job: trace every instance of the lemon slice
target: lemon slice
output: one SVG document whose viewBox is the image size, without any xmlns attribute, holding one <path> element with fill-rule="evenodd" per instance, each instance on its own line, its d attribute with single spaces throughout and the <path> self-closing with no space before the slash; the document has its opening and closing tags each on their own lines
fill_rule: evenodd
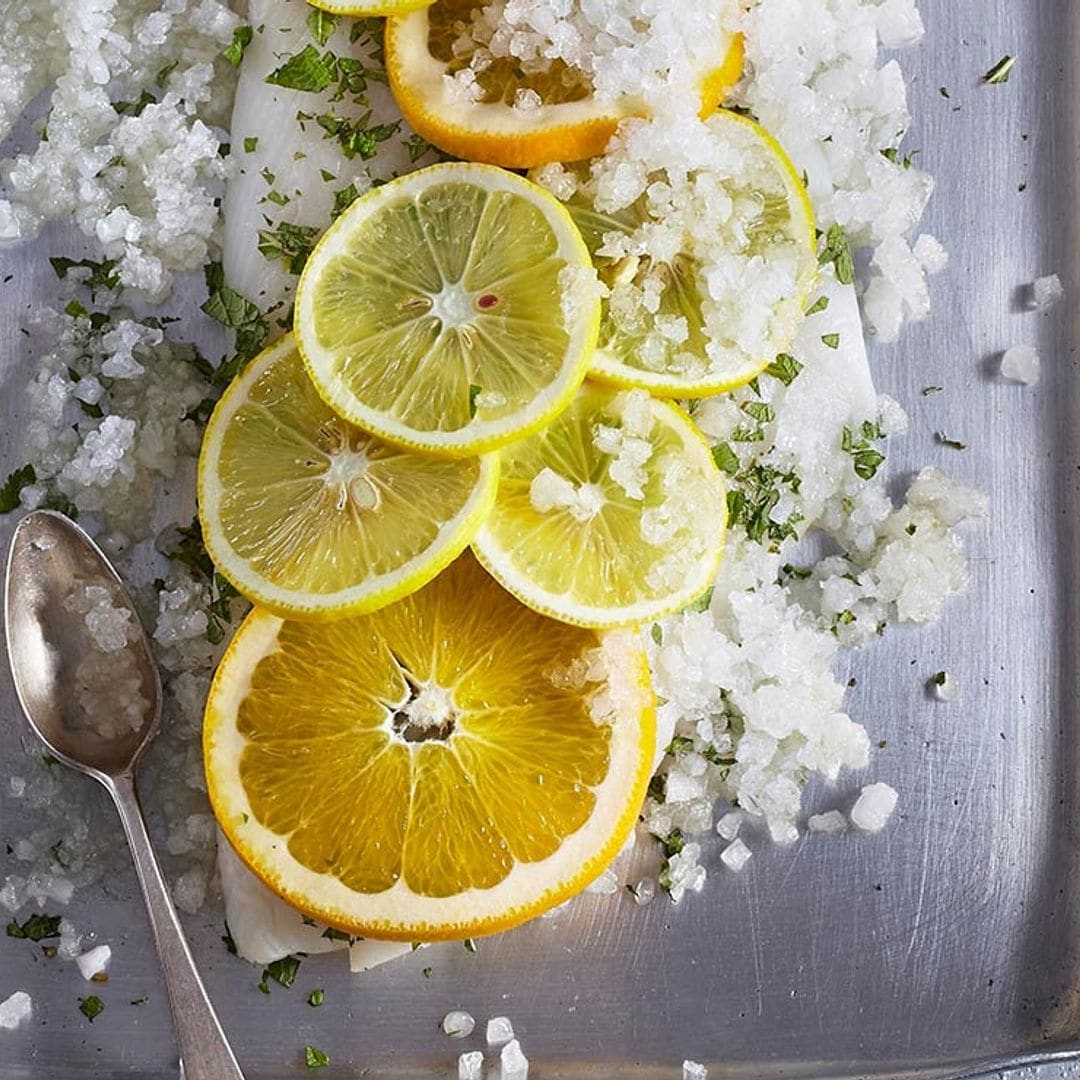
<svg viewBox="0 0 1080 1080">
<path fill-rule="evenodd" d="M 252 361 L 226 392 L 208 423 L 199 462 L 199 508 L 205 546 L 218 568 L 246 598 L 281 614 L 297 617 L 331 617 L 375 609 L 423 586 L 461 553 L 491 509 L 497 482 L 497 456 L 451 460 L 424 456 L 386 444 L 338 418 L 320 398 L 307 375 L 291 334 Z"/>
<path fill-rule="evenodd" d="M 466 553 L 427 588 L 377 613 L 329 623 L 285 621 L 257 609 L 240 628 L 215 676 L 206 711 L 204 746 L 208 790 L 218 821 L 237 853 L 270 888 L 313 918 L 362 936 L 407 941 L 465 938 L 510 928 L 573 895 L 601 873 L 629 836 L 644 798 L 655 741 L 654 700 L 640 640 L 628 630 L 602 635 L 546 620 L 511 598 Z"/>
<path fill-rule="evenodd" d="M 352 16 L 388 16 L 405 14 L 428 6 L 433 0 L 382 0 L 376 3 L 365 3 L 354 0 L 307 0 L 311 6 L 331 13 Z"/>
<path fill-rule="evenodd" d="M 814 216 L 806 189 L 785 151 L 764 128 L 742 115 L 721 109 L 706 121 L 708 139 L 723 152 L 724 170 L 713 167 L 673 180 L 664 170 L 649 174 L 666 204 L 653 205 L 649 189 L 629 206 L 612 213 L 599 212 L 594 203 L 596 180 L 579 168 L 577 190 L 567 204 L 584 237 L 609 295 L 604 301 L 600 340 L 591 374 L 621 386 L 642 387 L 659 396 L 695 399 L 744 385 L 792 345 L 817 275 Z M 678 253 L 661 260 L 644 253 L 659 246 L 658 235 L 678 229 L 671 244 Z M 673 225 L 681 202 L 694 207 L 691 221 Z M 702 190 L 709 192 L 707 205 L 701 206 Z"/>
<path fill-rule="evenodd" d="M 484 4 L 479 0 L 439 0 L 425 9 L 387 21 L 386 58 L 390 86 L 406 120 L 423 137 L 446 152 L 462 158 L 516 168 L 527 168 L 555 161 L 573 161 L 601 154 L 622 118 L 643 115 L 648 111 L 642 101 L 631 96 L 603 102 L 595 98 L 589 77 L 558 59 L 540 71 L 526 71 L 520 63 L 506 57 L 475 66 L 471 52 L 461 46 L 461 31 Z M 701 75 L 700 92 L 702 116 L 714 110 L 741 76 L 743 66 L 743 43 L 740 35 L 723 34 L 717 39 L 714 65 Z M 458 83 L 459 73 L 475 70 L 475 84 L 467 90 Z"/>
<path fill-rule="evenodd" d="M 503 451 L 501 480 L 495 508 L 472 544 L 483 565 L 517 597 L 534 609 L 573 624 L 596 627 L 631 625 L 684 608 L 704 593 L 715 577 L 723 547 L 726 524 L 725 486 L 707 445 L 688 417 L 673 405 L 650 398 L 643 390 L 622 391 L 587 381 L 571 406 L 543 431 Z"/>
<path fill-rule="evenodd" d="M 326 401 L 350 422 L 394 442 L 435 453 L 463 456 L 494 448 L 541 426 L 565 406 L 583 379 L 595 347 L 600 312 L 599 287 L 585 246 L 568 212 L 540 186 L 490 165 L 438 164 L 379 187 L 358 200 L 328 230 L 309 259 L 298 286 L 295 317 L 299 343 L 313 379 Z"/>
</svg>

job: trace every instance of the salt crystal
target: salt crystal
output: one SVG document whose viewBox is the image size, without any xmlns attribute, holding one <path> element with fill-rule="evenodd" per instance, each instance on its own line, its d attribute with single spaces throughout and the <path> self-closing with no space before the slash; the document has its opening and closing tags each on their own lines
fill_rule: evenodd
<svg viewBox="0 0 1080 1080">
<path fill-rule="evenodd" d="M 513 1039 L 502 1048 L 500 1056 L 500 1080 L 527 1080 L 529 1065 L 528 1060 L 522 1051 L 518 1040 Z"/>
<path fill-rule="evenodd" d="M 607 895 L 611 895 L 618 891 L 619 885 L 617 876 L 612 870 L 607 869 L 586 888 L 586 892 L 594 894 Z"/>
<path fill-rule="evenodd" d="M 1057 274 L 1037 278 L 1033 284 L 1033 296 L 1036 309 L 1040 311 L 1048 310 L 1063 298 L 1064 290 L 1060 279 Z"/>
<path fill-rule="evenodd" d="M 514 1031 L 510 1020 L 504 1016 L 497 1016 L 488 1020 L 486 1031 L 486 1041 L 489 1046 L 498 1046 L 506 1043 L 514 1038 Z"/>
<path fill-rule="evenodd" d="M 726 840 L 733 840 L 737 837 L 742 821 L 742 812 L 738 810 L 733 810 L 723 815 L 716 824 L 716 833 L 722 838 Z"/>
<path fill-rule="evenodd" d="M 1038 383 L 1040 376 L 1040 358 L 1037 350 L 1031 346 L 1023 345 L 1011 346 L 1003 355 L 1000 369 L 1002 376 L 1013 381 L 1029 385 Z"/>
<path fill-rule="evenodd" d="M 93 980 L 94 976 L 105 972 L 111 959 L 111 948 L 107 945 L 99 945 L 76 958 L 76 963 L 83 978 L 88 981 Z"/>
<path fill-rule="evenodd" d="M 462 1010 L 454 1010 L 446 1014 L 441 1025 L 444 1034 L 453 1038 L 464 1038 L 469 1036 L 475 1028 L 475 1021 L 472 1015 Z"/>
<path fill-rule="evenodd" d="M 742 840 L 736 839 L 723 850 L 720 857 L 722 862 L 730 869 L 736 872 L 740 871 L 752 856 L 752 852 Z"/>
<path fill-rule="evenodd" d="M 811 833 L 836 834 L 845 832 L 848 826 L 847 818 L 839 810 L 831 810 L 824 813 L 810 816 L 808 823 L 808 828 Z"/>
<path fill-rule="evenodd" d="M 32 999 L 26 992 L 21 990 L 15 992 L 0 1004 L 0 1029 L 9 1030 L 15 1030 L 32 1017 Z"/>
<path fill-rule="evenodd" d="M 26 789 L 26 782 L 25 778 L 18 776 L 11 776 L 9 779 L 9 789 L 10 793 L 13 798 L 22 798 Z"/>
<path fill-rule="evenodd" d="M 683 1080 L 707 1080 L 708 1072 L 707 1067 L 688 1059 L 683 1061 Z"/>
<path fill-rule="evenodd" d="M 894 811 L 898 798 L 897 791 L 887 784 L 879 782 L 864 787 L 850 814 L 851 822 L 862 831 L 874 833 L 881 831 Z"/>
<path fill-rule="evenodd" d="M 472 1051 L 461 1054 L 458 1060 L 458 1080 L 482 1080 L 483 1066 L 483 1054 L 479 1051 Z"/>
<path fill-rule="evenodd" d="M 630 887 L 630 891 L 636 904 L 642 907 L 647 906 L 654 899 L 656 891 L 656 883 L 654 879 L 650 878 L 643 878 L 634 885 Z"/>
</svg>

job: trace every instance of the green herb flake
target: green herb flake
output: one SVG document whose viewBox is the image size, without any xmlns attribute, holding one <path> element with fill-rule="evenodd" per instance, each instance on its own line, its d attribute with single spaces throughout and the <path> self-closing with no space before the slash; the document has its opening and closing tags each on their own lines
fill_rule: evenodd
<svg viewBox="0 0 1080 1080">
<path fill-rule="evenodd" d="M 738 472 L 740 465 L 738 457 L 727 442 L 721 442 L 712 448 L 712 458 L 718 469 L 730 476 L 734 476 Z"/>
<path fill-rule="evenodd" d="M 137 998 L 130 1000 L 129 1004 L 132 1006 L 140 1006 L 146 1004 L 149 1000 L 148 996 L 144 995 Z"/>
<path fill-rule="evenodd" d="M 308 1045 L 304 1048 L 306 1068 L 311 1069 L 321 1068 L 328 1065 L 330 1060 L 327 1054 L 321 1050 Z"/>
<path fill-rule="evenodd" d="M 205 276 L 210 296 L 200 309 L 216 321 L 236 332 L 236 355 L 216 370 L 212 379 L 213 384 L 220 388 L 227 384 L 244 365 L 261 350 L 269 333 L 269 326 L 263 314 L 255 304 L 225 284 L 221 263 L 211 263 L 206 267 Z"/>
<path fill-rule="evenodd" d="M 24 488 L 36 482 L 36 474 L 32 465 L 28 464 L 11 473 L 0 488 L 0 514 L 6 514 L 20 507 L 20 494 Z"/>
<path fill-rule="evenodd" d="M 62 917 L 43 914 L 33 914 L 21 925 L 13 921 L 8 923 L 6 927 L 6 933 L 8 937 L 36 942 L 60 937 L 60 925 Z"/>
<path fill-rule="evenodd" d="M 477 400 L 482 390 L 481 386 L 474 384 L 470 384 L 468 391 L 468 407 L 470 419 L 475 418 L 477 411 Z"/>
<path fill-rule="evenodd" d="M 839 333 L 832 333 L 821 336 L 822 343 L 831 349 L 835 350 L 839 348 L 841 337 Z"/>
<path fill-rule="evenodd" d="M 711 607 L 714 589 L 711 587 L 698 598 L 683 610 L 687 612 L 700 613 L 707 611 Z"/>
<path fill-rule="evenodd" d="M 667 836 L 657 836 L 657 837 L 664 849 L 665 855 L 669 858 L 682 852 L 685 846 L 685 840 L 680 830 L 677 828 L 671 831 Z"/>
<path fill-rule="evenodd" d="M 935 439 L 938 444 L 951 449 L 959 451 L 963 451 L 967 449 L 967 444 L 952 438 L 948 437 L 943 433 L 937 432 L 935 435 Z"/>
<path fill-rule="evenodd" d="M 947 678 L 945 671 L 939 671 L 932 677 L 931 682 L 937 686 L 941 687 L 945 685 Z"/>
<path fill-rule="evenodd" d="M 239 67 L 247 48 L 253 39 L 254 31 L 250 25 L 243 25 L 234 29 L 231 42 L 224 51 L 223 56 L 235 67 Z"/>
<path fill-rule="evenodd" d="M 337 74 L 337 58 L 331 53 L 320 54 L 315 45 L 307 45 L 302 51 L 291 56 L 265 79 L 267 83 L 298 91 L 318 93 L 324 90 L 334 82 Z"/>
<path fill-rule="evenodd" d="M 909 536 L 914 536 L 917 531 L 917 526 L 915 523 L 911 523 L 906 526 L 905 531 Z"/>
<path fill-rule="evenodd" d="M 687 737 L 675 735 L 665 749 L 665 753 L 673 756 L 677 756 L 692 752 L 694 748 L 693 740 Z"/>
<path fill-rule="evenodd" d="M 312 990 L 308 997 L 307 1002 L 311 1007 L 319 1007 L 323 1005 L 325 998 L 325 993 L 323 989 L 319 988 Z"/>
<path fill-rule="evenodd" d="M 803 369 L 803 365 L 791 355 L 786 353 L 781 353 L 776 356 L 775 360 L 765 368 L 765 373 L 777 379 L 785 386 L 789 386 Z"/>
<path fill-rule="evenodd" d="M 820 266 L 832 265 L 838 282 L 842 284 L 852 284 L 854 280 L 854 265 L 850 248 L 843 227 L 837 224 L 830 226 L 825 236 L 825 243 L 819 258 Z"/>
<path fill-rule="evenodd" d="M 339 22 L 339 16 L 322 11 L 317 8 L 312 7 L 308 14 L 306 22 L 312 37 L 320 47 L 325 45 L 334 32 Z"/>
<path fill-rule="evenodd" d="M 944 388 L 942 386 L 934 385 L 924 386 L 921 392 L 924 397 L 933 395 L 942 392 Z"/>
<path fill-rule="evenodd" d="M 157 103 L 157 99 L 149 91 L 143 90 L 136 101 L 120 101 L 113 103 L 113 109 L 119 116 L 140 116 L 148 105 Z"/>
<path fill-rule="evenodd" d="M 331 215 L 331 221 L 335 220 L 358 198 L 359 192 L 354 182 L 348 185 L 335 193 L 334 203 Z"/>
<path fill-rule="evenodd" d="M 1006 55 L 989 69 L 983 76 L 983 82 L 990 85 L 1007 83 L 1017 60 L 1016 56 Z"/>
<path fill-rule="evenodd" d="M 790 563 L 786 563 L 781 568 L 781 572 L 788 577 L 793 577 L 800 580 L 805 580 L 810 578 L 812 574 L 811 569 L 796 566 Z"/>
<path fill-rule="evenodd" d="M 478 952 L 478 948 L 475 939 L 469 938 L 464 940 L 463 945 L 466 951 L 475 954 Z"/>
<path fill-rule="evenodd" d="M 74 260 L 63 257 L 50 257 L 49 262 L 58 278 L 66 279 L 72 269 L 83 269 L 89 271 L 88 275 L 80 280 L 94 293 L 99 289 L 114 289 L 119 283 L 119 275 L 116 271 L 116 261 L 107 259 L 98 262 L 88 259 Z"/>
<path fill-rule="evenodd" d="M 424 978 L 429 979 L 431 978 L 433 972 L 433 968 L 429 966 L 422 969 L 422 974 Z"/>
<path fill-rule="evenodd" d="M 230 955 L 237 956 L 238 952 L 237 947 L 233 938 L 227 922 L 224 925 L 225 932 L 222 936 L 221 939 Z"/>
<path fill-rule="evenodd" d="M 246 153 L 253 153 L 257 150 L 258 144 L 258 137 L 245 137 L 243 140 L 243 146 Z"/>
<path fill-rule="evenodd" d="M 658 623 L 653 623 L 650 632 L 652 640 L 658 646 L 662 645 L 663 641 L 663 627 Z"/>
<path fill-rule="evenodd" d="M 289 272 L 295 275 L 300 275 L 318 239 L 319 231 L 315 226 L 296 225 L 288 222 L 279 222 L 273 228 L 259 229 L 258 234 L 258 249 L 263 256 L 273 261 L 281 260 Z"/>
<path fill-rule="evenodd" d="M 301 962 L 299 957 L 292 955 L 288 955 L 267 965 L 263 973 L 262 980 L 264 984 L 268 978 L 272 979 L 282 987 L 287 989 L 292 986 L 298 973 Z"/>
<path fill-rule="evenodd" d="M 775 417 L 775 412 L 771 405 L 760 401 L 747 401 L 742 403 L 740 407 L 743 412 L 750 416 L 759 423 L 770 423 Z"/>
<path fill-rule="evenodd" d="M 103 1012 L 105 1006 L 101 999 L 95 995 L 91 995 L 87 997 L 79 999 L 79 1011 L 91 1022 Z"/>
</svg>

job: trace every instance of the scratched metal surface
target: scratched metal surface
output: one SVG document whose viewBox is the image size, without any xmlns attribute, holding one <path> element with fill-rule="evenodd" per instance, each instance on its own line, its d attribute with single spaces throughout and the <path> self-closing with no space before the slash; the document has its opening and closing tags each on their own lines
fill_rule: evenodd
<svg viewBox="0 0 1080 1080">
<path fill-rule="evenodd" d="M 902 60 L 914 77 L 912 146 L 941 181 L 927 223 L 952 251 L 951 267 L 934 282 L 935 314 L 894 348 L 874 350 L 878 384 L 911 408 L 912 431 L 891 456 L 896 477 L 931 461 L 991 493 L 994 524 L 970 537 L 975 584 L 938 627 L 916 635 L 896 633 L 852 662 L 851 710 L 886 744 L 871 771 L 902 791 L 899 817 L 882 837 L 808 838 L 790 850 L 765 850 L 738 876 L 723 873 L 711 848 L 709 888 L 677 909 L 585 896 L 565 915 L 483 943 L 475 956 L 454 945 L 432 948 L 360 979 L 344 975 L 339 957 L 306 960 L 293 991 L 259 995 L 256 972 L 223 952 L 217 913 L 187 921 L 211 990 L 251 1078 L 301 1075 L 303 1044 L 322 1046 L 334 1060 L 324 1076 L 439 1077 L 456 1075 L 456 1054 L 480 1041 L 450 1042 L 436 1028 L 448 1008 L 510 1015 L 541 1078 L 675 1077 L 684 1056 L 709 1064 L 712 1076 L 947 1075 L 1062 1055 L 1080 1039 L 1077 954 L 1080 943 L 1080 837 L 1076 829 L 1078 500 L 1077 373 L 1077 59 L 1080 12 L 1073 0 L 923 0 L 928 42 Z M 130 875 L 75 900 L 69 916 L 115 948 L 104 1014 L 91 1027 L 75 1009 L 86 988 L 73 968 L 44 963 L 26 943 L 0 938 L 0 998 L 22 986 L 36 1001 L 32 1026 L 0 1035 L 0 1078 L 44 1080 L 175 1075 L 175 1057 L 162 987 Z M 0 268 L 17 276 L 0 290 L 5 335 L 0 344 L 0 473 L 17 464 L 19 385 L 27 370 L 15 326 L 50 293 L 44 250 L 0 254 Z M 1037 389 L 1005 385 L 993 377 L 998 352 L 1016 341 L 1039 345 L 1045 377 Z M 1054 270 L 1068 283 L 1071 297 L 1048 316 L 1025 313 L 1020 285 Z M 14 699 L 5 676 L 0 683 L 0 775 L 19 771 L 21 750 Z M 923 693 L 924 679 L 942 667 L 957 676 L 962 696 L 953 704 L 932 703 Z M 11 840 L 28 825 L 4 784 L 0 796 L 0 839 Z M 1021 58 L 1007 86 L 981 87 L 978 76 L 1007 51 Z M 835 792 L 812 790 L 814 808 L 843 804 L 865 778 L 852 776 Z M 934 446 L 936 430 L 970 443 L 964 454 Z M 312 986 L 326 987 L 326 1004 L 316 1012 L 303 1003 Z M 923 398 L 926 384 L 944 385 L 944 393 Z"/>
</svg>

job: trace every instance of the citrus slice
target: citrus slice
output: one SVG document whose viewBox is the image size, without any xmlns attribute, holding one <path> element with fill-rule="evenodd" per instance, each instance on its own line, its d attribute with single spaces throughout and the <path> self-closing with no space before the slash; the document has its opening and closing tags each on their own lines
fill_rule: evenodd
<svg viewBox="0 0 1080 1080">
<path fill-rule="evenodd" d="M 308 916 L 365 937 L 407 941 L 465 938 L 509 928 L 566 899 L 597 877 L 619 851 L 635 823 L 648 784 L 655 739 L 655 716 L 646 658 L 636 634 L 626 631 L 602 635 L 547 620 L 515 601 L 466 554 L 423 590 L 376 613 L 330 623 L 284 621 L 257 608 L 240 628 L 217 671 L 206 710 L 204 749 L 209 795 L 221 827 L 238 854 L 268 886 Z"/>
<path fill-rule="evenodd" d="M 405 14 L 428 6 L 433 0 L 379 0 L 379 2 L 361 2 L 361 0 L 309 0 L 310 6 L 335 14 L 351 16 L 388 16 Z"/>
<path fill-rule="evenodd" d="M 684 412 L 639 390 L 624 391 L 587 381 L 571 406 L 544 430 L 504 450 L 496 506 L 472 544 L 483 565 L 520 600 L 539 611 L 572 624 L 596 627 L 630 625 L 680 610 L 703 595 L 715 577 L 723 547 L 726 524 L 726 500 L 723 479 L 704 440 Z"/>
<path fill-rule="evenodd" d="M 497 456 L 452 460 L 420 455 L 382 442 L 337 417 L 322 400 L 309 380 L 291 334 L 252 361 L 225 393 L 208 423 L 199 462 L 199 509 L 205 546 L 220 571 L 248 599 L 281 614 L 297 617 L 333 617 L 377 608 L 423 586 L 462 552 L 491 508 L 497 482 Z"/>
<path fill-rule="evenodd" d="M 785 151 L 764 128 L 742 115 L 722 109 L 706 120 L 708 146 L 701 157 L 711 163 L 696 172 L 655 170 L 649 174 L 649 187 L 630 205 L 609 213 L 596 209 L 596 171 L 576 170 L 576 191 L 567 204 L 584 237 L 609 294 L 604 302 L 600 341 L 591 374 L 622 386 L 642 387 L 661 397 L 694 398 L 718 393 L 746 383 L 791 346 L 817 275 L 814 216 L 806 189 Z M 676 250 L 662 259 L 648 254 L 659 249 Z M 609 171 L 618 164 L 608 161 L 599 165 Z"/>
<path fill-rule="evenodd" d="M 436 165 L 383 185 L 356 201 L 324 235 L 306 265 L 298 287 L 295 318 L 299 344 L 315 384 L 328 403 L 350 422 L 396 443 L 440 454 L 465 455 L 491 449 L 538 428 L 564 407 L 582 381 L 594 350 L 600 315 L 599 287 L 585 246 L 566 208 L 536 184 L 495 167 L 460 163 Z"/>
<path fill-rule="evenodd" d="M 387 21 L 385 50 L 389 83 L 403 115 L 413 129 L 440 149 L 461 158 L 516 168 L 527 168 L 555 161 L 575 161 L 602 153 L 621 119 L 648 113 L 641 98 L 626 96 L 603 102 L 594 95 L 590 76 L 558 59 L 533 72 L 512 57 L 486 58 L 479 64 L 462 33 L 483 6 L 482 0 L 438 0 L 427 8 Z M 742 75 L 743 45 L 741 36 L 724 33 L 718 36 L 713 64 L 701 74 L 699 86 L 702 116 L 714 110 Z"/>
</svg>

